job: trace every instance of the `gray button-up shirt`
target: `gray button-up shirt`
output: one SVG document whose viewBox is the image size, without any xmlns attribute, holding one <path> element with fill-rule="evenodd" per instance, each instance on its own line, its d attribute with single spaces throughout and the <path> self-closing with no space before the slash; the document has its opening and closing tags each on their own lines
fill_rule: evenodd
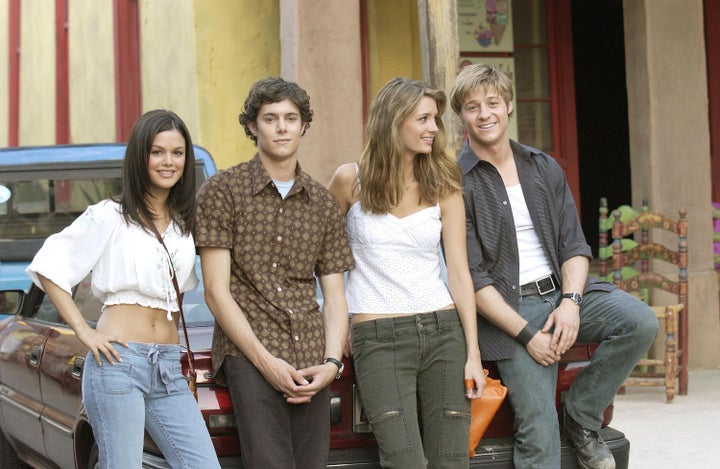
<svg viewBox="0 0 720 469">
<path fill-rule="evenodd" d="M 493 165 L 479 159 L 467 142 L 457 159 L 463 173 L 464 196 L 466 211 L 468 260 L 475 291 L 490 285 L 495 287 L 511 307 L 519 311 L 519 264 L 517 240 L 512 210 L 504 183 L 499 173 Z M 591 250 L 584 236 L 574 200 L 562 169 L 552 157 L 534 148 L 510 141 L 522 189 L 532 221 L 555 277 L 561 281 L 561 264 L 574 256 L 592 257 Z M 483 317 L 478 316 L 478 333 L 483 360 L 498 360 L 512 357 L 514 348 L 513 339 Z M 584 291 L 614 289 L 611 284 L 598 285 L 592 278 Z"/>
</svg>

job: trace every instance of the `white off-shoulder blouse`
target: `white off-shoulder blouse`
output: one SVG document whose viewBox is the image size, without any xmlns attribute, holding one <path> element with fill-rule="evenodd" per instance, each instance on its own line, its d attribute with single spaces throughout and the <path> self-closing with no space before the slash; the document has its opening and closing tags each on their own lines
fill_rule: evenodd
<svg viewBox="0 0 720 469">
<path fill-rule="evenodd" d="M 163 239 L 169 251 L 170 257 L 154 234 L 133 223 L 126 223 L 120 211 L 120 205 L 109 199 L 89 207 L 70 225 L 60 232 L 48 237 L 26 271 L 36 285 L 42 287 L 37 274 L 43 275 L 68 292 L 92 271 L 91 286 L 92 293 L 103 303 L 103 308 L 117 304 L 137 304 L 170 312 L 178 310 L 177 296 L 172 282 L 173 266 L 181 293 L 192 289 L 199 283 L 195 268 L 195 248 L 192 236 L 182 234 L 175 224 L 171 223 L 163 234 Z"/>
</svg>

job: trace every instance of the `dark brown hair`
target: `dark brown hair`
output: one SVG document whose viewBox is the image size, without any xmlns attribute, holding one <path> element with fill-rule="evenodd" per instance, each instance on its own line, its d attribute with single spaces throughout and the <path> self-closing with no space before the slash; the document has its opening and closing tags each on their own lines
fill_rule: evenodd
<svg viewBox="0 0 720 469">
<path fill-rule="evenodd" d="M 166 110 L 154 110 L 146 113 L 139 118 L 134 125 L 127 144 L 123 168 L 123 185 L 122 192 L 115 200 L 120 203 L 125 221 L 135 223 L 147 228 L 154 218 L 146 201 L 150 194 L 150 178 L 148 170 L 149 155 L 156 135 L 167 130 L 177 130 L 185 139 L 185 163 L 182 177 L 170 190 L 167 201 L 168 211 L 172 219 L 185 235 L 191 234 L 194 229 L 196 204 L 195 159 L 192 140 L 185 124 L 174 112 Z"/>
<path fill-rule="evenodd" d="M 299 110 L 302 123 L 305 125 L 302 135 L 304 135 L 313 119 L 313 112 L 310 107 L 310 99 L 306 92 L 295 83 L 287 81 L 278 77 L 271 77 L 256 82 L 251 88 L 248 96 L 245 101 L 241 114 L 239 116 L 239 122 L 244 128 L 246 135 L 250 137 L 257 146 L 257 137 L 253 134 L 248 126 L 249 122 L 256 123 L 260 109 L 264 104 L 277 103 L 287 99 L 294 103 Z"/>
</svg>

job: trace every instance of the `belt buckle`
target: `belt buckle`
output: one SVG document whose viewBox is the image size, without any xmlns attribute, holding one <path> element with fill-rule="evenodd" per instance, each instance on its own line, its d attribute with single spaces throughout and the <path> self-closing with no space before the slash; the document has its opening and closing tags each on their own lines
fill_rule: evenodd
<svg viewBox="0 0 720 469">
<path fill-rule="evenodd" d="M 541 296 L 549 293 L 555 291 L 556 287 L 554 283 L 553 277 L 551 275 L 544 278 L 535 281 L 536 289 L 537 287 L 538 292 Z"/>
</svg>

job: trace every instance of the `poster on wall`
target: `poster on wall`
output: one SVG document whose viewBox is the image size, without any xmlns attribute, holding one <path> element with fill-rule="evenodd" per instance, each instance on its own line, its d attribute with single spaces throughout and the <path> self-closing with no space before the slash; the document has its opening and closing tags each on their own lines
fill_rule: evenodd
<svg viewBox="0 0 720 469">
<path fill-rule="evenodd" d="M 483 63 L 490 65 L 499 69 L 509 76 L 513 84 L 513 96 L 517 96 L 514 73 L 514 59 L 511 57 L 461 57 L 458 69 L 461 69 L 465 66 L 470 64 Z M 509 119 L 508 135 L 512 139 L 518 142 L 518 136 L 517 113 L 515 107 Z"/>
<path fill-rule="evenodd" d="M 512 31 L 511 0 L 457 0 L 459 47 L 461 52 L 512 52 L 514 47 Z"/>
</svg>

